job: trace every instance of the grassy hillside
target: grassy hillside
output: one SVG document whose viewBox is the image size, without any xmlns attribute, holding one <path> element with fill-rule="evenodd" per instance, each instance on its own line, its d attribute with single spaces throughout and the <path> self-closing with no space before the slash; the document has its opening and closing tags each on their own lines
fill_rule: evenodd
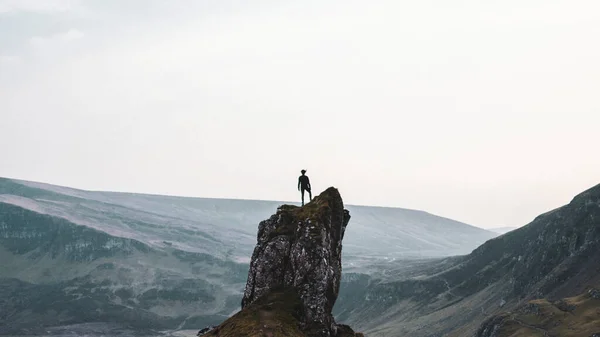
<svg viewBox="0 0 600 337">
<path fill-rule="evenodd" d="M 195 328 L 219 322 L 239 307 L 240 291 L 246 279 L 247 265 L 222 260 L 206 254 L 183 251 L 171 248 L 159 249 L 131 239 L 116 237 L 97 230 L 74 224 L 64 219 L 34 212 L 12 205 L 0 203 L 0 329 L 0 334 L 15 333 L 38 333 L 48 326 L 96 322 L 110 322 L 144 331 L 151 329 Z"/>
<path fill-rule="evenodd" d="M 256 232 L 258 223 L 272 215 L 283 202 L 264 201 L 191 198 L 125 193 L 93 192 L 39 183 L 0 178 L 0 202 L 12 204 L 38 212 L 65 218 L 74 223 L 97 229 L 116 236 L 132 238 L 150 245 L 163 246 L 167 242 L 183 250 L 208 253 L 223 258 L 248 260 L 256 240 Z M 439 257 L 463 254 L 468 254 L 480 244 L 498 235 L 497 234 L 456 221 L 420 211 L 396 208 L 354 206 L 348 205 L 348 209 L 354 216 L 346 234 L 344 253 L 346 264 L 361 265 L 364 258 L 410 258 Z"/>
<path fill-rule="evenodd" d="M 52 324 L 75 324 L 87 322 L 111 322 L 130 326 L 160 329 L 200 328 L 220 322 L 238 309 L 248 269 L 247 263 L 255 244 L 258 223 L 275 212 L 279 202 L 191 198 L 87 191 L 51 185 L 0 178 L 0 280 L 5 287 L 0 294 L 0 332 L 37 332 Z M 495 234 L 461 223 L 418 211 L 388 208 L 351 206 L 353 214 L 344 242 L 344 268 L 376 274 L 387 269 L 386 262 L 398 257 L 439 256 L 468 251 Z M 336 307 L 347 312 L 343 306 L 343 302 Z"/>
<path fill-rule="evenodd" d="M 500 314 L 491 318 L 484 323 L 477 333 L 477 337 L 533 337 L 538 336 L 542 337 L 549 336 L 587 337 L 600 335 L 600 292 L 596 289 L 591 289 L 581 295 L 552 302 L 545 299 L 533 300 L 513 311 Z"/>
<path fill-rule="evenodd" d="M 588 287 L 600 285 L 600 184 L 578 195 L 567 205 L 539 216 L 528 225 L 486 242 L 467 256 L 418 262 L 416 266 L 389 268 L 386 273 L 372 276 L 354 275 L 344 280 L 339 301 L 346 310 L 337 311 L 344 321 L 373 337 L 403 335 L 418 337 L 441 335 L 452 336 L 469 336 L 476 332 L 482 322 L 495 315 L 514 310 L 527 301 L 544 298 L 553 303 L 561 298 L 577 296 Z M 346 288 L 354 292 L 352 296 L 346 296 Z"/>
</svg>

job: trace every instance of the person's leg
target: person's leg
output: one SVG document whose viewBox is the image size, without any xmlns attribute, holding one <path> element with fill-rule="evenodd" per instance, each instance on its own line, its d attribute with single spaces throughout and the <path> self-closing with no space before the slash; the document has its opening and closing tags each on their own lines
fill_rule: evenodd
<svg viewBox="0 0 600 337">
<path fill-rule="evenodd" d="M 309 200 L 312 201 L 312 194 L 311 189 L 308 189 L 309 195 Z"/>
<path fill-rule="evenodd" d="M 302 206 L 304 206 L 304 194 L 305 190 L 303 189 L 301 189 Z"/>
</svg>

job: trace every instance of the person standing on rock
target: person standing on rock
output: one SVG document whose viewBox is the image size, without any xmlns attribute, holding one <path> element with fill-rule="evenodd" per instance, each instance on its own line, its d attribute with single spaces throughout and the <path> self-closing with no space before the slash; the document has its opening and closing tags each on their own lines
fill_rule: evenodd
<svg viewBox="0 0 600 337">
<path fill-rule="evenodd" d="M 306 171 L 305 169 L 301 170 L 301 175 L 298 180 L 298 190 L 301 191 L 302 199 L 302 206 L 304 206 L 304 194 L 306 190 L 309 194 L 309 200 L 312 201 L 311 187 L 309 178 L 305 175 Z"/>
</svg>

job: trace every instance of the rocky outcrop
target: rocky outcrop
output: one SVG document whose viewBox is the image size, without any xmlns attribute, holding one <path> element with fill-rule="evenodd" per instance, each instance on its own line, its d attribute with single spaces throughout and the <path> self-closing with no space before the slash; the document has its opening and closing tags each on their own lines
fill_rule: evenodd
<svg viewBox="0 0 600 337">
<path fill-rule="evenodd" d="M 269 219 L 260 223 L 258 233 L 258 241 L 252 257 L 247 283 L 242 302 L 242 309 L 277 287 L 293 287 L 301 299 L 304 316 L 301 321 L 302 329 L 318 336 L 337 335 L 337 328 L 331 312 L 338 295 L 342 269 L 341 264 L 342 241 L 345 229 L 350 219 L 349 211 L 345 210 L 341 196 L 335 188 L 329 188 L 311 202 L 302 208 L 287 205 L 283 206 Z"/>
<path fill-rule="evenodd" d="M 253 253 L 242 303 L 242 310 L 206 336 L 274 336 L 343 337 L 363 336 L 355 333 L 350 327 L 336 324 L 331 311 L 338 296 L 342 271 L 341 263 L 342 243 L 345 229 L 350 219 L 349 211 L 345 210 L 342 199 L 337 189 L 329 188 L 304 207 L 282 205 L 273 216 L 259 224 L 257 243 Z"/>
</svg>

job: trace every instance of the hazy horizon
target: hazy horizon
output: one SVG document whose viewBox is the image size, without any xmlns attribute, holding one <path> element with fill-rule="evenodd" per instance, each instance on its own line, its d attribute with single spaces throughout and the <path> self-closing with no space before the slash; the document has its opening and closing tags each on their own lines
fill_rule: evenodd
<svg viewBox="0 0 600 337">
<path fill-rule="evenodd" d="M 0 176 L 83 189 L 196 197 L 299 201 L 296 185 L 300 169 L 305 168 L 317 193 L 330 185 L 339 188 L 347 204 L 397 207 L 421 210 L 484 228 L 523 226 L 539 214 L 568 203 L 578 193 L 600 183 L 597 131 L 600 124 L 600 45 L 594 42 L 600 34 L 600 2 L 589 0 L 512 0 L 500 2 L 424 0 L 419 2 L 334 0 L 329 2 L 260 0 L 250 3 L 241 1 L 141 0 L 0 0 Z"/>
<path fill-rule="evenodd" d="M 299 204 L 301 201 L 295 200 L 256 199 L 228 197 L 212 197 L 188 195 L 162 194 L 120 190 L 98 190 L 81 188 L 74 186 L 68 186 L 46 182 L 22 179 L 11 177 L 0 177 L 3 178 L 34 183 L 39 183 L 66 188 L 91 192 L 99 192 L 116 193 L 133 194 L 166 197 L 196 198 L 203 199 L 232 200 L 259 201 L 271 202 L 294 203 Z M 350 206 L 370 207 L 393 208 L 407 209 L 426 212 L 434 215 L 465 223 L 469 225 L 489 230 L 498 229 L 512 229 L 521 227 L 527 225 L 529 222 L 512 226 L 492 226 L 486 227 L 475 224 L 468 223 L 459 219 L 450 218 L 446 216 L 424 209 L 413 209 L 404 207 L 397 205 L 378 205 L 360 204 L 344 203 Z M 313 191 L 313 196 L 316 196 L 330 186 L 318 191 Z M 540 212 L 541 214 L 552 209 Z M 555 207 L 556 208 L 562 206 L 562 205 Z"/>
</svg>

